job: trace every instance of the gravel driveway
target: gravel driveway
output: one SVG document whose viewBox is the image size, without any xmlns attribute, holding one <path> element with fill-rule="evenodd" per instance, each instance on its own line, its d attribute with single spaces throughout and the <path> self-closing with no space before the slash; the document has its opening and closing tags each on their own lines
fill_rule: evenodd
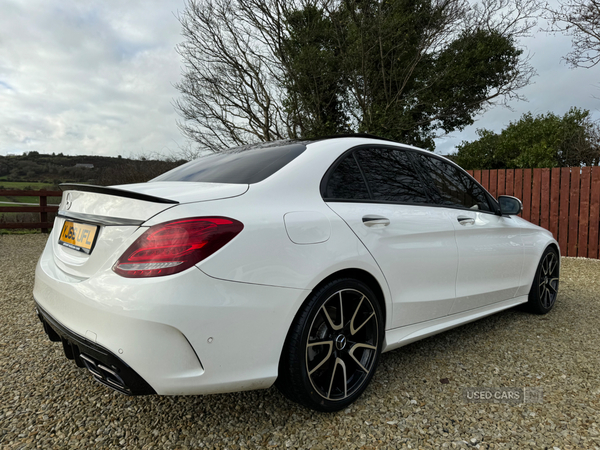
<svg viewBox="0 0 600 450">
<path fill-rule="evenodd" d="M 554 310 L 544 318 L 515 310 L 510 310 L 383 355 L 381 363 L 370 387 L 352 407 L 333 415 L 313 412 L 286 401 L 276 389 L 199 397 L 126 397 L 93 382 L 91 376 L 64 357 L 61 345 L 48 341 L 33 310 L 32 293 L 35 264 L 47 237 L 43 235 L 0 235 L 0 447 L 4 449 L 41 448 L 207 448 L 410 448 L 544 448 L 553 449 L 600 448 L 599 424 L 600 412 L 600 261 L 564 257 L 560 293 Z M 471 387 L 542 387 L 544 402 L 519 404 L 469 403 L 463 399 L 463 389 Z"/>
</svg>

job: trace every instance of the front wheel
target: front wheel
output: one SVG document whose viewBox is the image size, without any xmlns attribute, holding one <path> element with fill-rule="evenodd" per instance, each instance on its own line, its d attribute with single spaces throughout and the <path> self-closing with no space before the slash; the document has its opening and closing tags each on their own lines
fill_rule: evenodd
<svg viewBox="0 0 600 450">
<path fill-rule="evenodd" d="M 378 301 L 375 295 L 367 285 L 357 280 L 349 279 L 339 279 L 328 283 L 315 291 L 299 312 L 288 334 L 280 363 L 279 374 L 276 384 L 280 391 L 288 398 L 315 410 L 328 412 L 343 409 L 357 399 L 366 388 L 375 371 L 381 350 L 383 339 L 383 315 Z"/>
<path fill-rule="evenodd" d="M 559 279 L 560 261 L 557 251 L 552 247 L 548 247 L 543 254 L 537 269 L 529 295 L 528 308 L 531 312 L 538 314 L 546 314 L 553 308 L 558 294 Z"/>
</svg>

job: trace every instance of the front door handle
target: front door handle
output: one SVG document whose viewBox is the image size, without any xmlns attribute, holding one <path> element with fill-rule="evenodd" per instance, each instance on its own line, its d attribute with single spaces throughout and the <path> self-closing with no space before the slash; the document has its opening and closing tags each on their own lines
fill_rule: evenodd
<svg viewBox="0 0 600 450">
<path fill-rule="evenodd" d="M 390 224 L 390 220 L 387 218 L 382 216 L 374 215 L 365 215 L 367 216 L 363 216 L 362 220 L 364 225 L 368 227 L 382 227 L 387 226 Z"/>
<path fill-rule="evenodd" d="M 470 217 L 462 216 L 458 216 L 457 219 L 460 224 L 465 226 L 468 225 L 474 225 L 475 221 L 475 219 Z"/>
</svg>

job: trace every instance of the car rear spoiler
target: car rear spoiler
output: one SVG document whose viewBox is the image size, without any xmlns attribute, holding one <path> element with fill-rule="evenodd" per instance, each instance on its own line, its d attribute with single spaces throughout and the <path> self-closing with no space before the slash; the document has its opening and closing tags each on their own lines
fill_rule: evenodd
<svg viewBox="0 0 600 450">
<path fill-rule="evenodd" d="M 61 183 L 59 186 L 62 191 L 71 190 L 104 194 L 145 201 L 156 203 L 171 204 L 176 204 L 180 203 L 177 201 L 135 192 L 117 188 L 102 186 L 70 183 Z"/>
</svg>

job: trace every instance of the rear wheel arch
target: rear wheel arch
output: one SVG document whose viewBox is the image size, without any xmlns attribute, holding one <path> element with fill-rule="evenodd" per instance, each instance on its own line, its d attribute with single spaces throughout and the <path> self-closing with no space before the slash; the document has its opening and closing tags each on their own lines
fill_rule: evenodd
<svg viewBox="0 0 600 450">
<path fill-rule="evenodd" d="M 380 283 L 372 274 L 365 270 L 356 268 L 350 268 L 338 271 L 331 274 L 325 278 L 320 282 L 311 290 L 311 294 L 316 291 L 322 286 L 327 284 L 334 279 L 347 278 L 355 279 L 364 282 L 373 291 L 380 306 L 383 314 L 384 325 L 388 314 L 385 295 Z M 311 296 L 309 295 L 307 299 Z"/>
</svg>

